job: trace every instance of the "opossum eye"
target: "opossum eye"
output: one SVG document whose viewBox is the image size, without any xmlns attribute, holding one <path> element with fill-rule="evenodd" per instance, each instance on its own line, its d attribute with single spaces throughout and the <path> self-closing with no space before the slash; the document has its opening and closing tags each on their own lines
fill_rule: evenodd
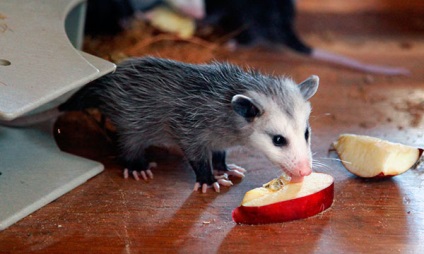
<svg viewBox="0 0 424 254">
<path fill-rule="evenodd" d="M 275 146 L 279 147 L 286 146 L 288 143 L 287 139 L 284 137 L 280 135 L 276 135 L 272 137 L 273 143 Z"/>
<path fill-rule="evenodd" d="M 307 128 L 304 135 L 305 135 L 305 140 L 308 141 L 309 139 L 310 133 L 309 128 Z"/>
</svg>

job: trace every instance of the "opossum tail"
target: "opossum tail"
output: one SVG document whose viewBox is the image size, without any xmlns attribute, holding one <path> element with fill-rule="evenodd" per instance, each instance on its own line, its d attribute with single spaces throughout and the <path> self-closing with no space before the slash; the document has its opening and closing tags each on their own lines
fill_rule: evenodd
<svg viewBox="0 0 424 254">
<path fill-rule="evenodd" d="M 321 49 L 317 49 L 313 48 L 306 44 L 302 41 L 291 27 L 286 28 L 287 32 L 287 36 L 286 40 L 284 44 L 291 49 L 297 52 L 308 55 L 314 59 L 330 63 L 371 74 L 394 75 L 410 75 L 410 71 L 408 69 L 400 67 L 394 67 L 377 65 L 364 63 L 355 59 L 335 53 L 327 51 Z"/>
<path fill-rule="evenodd" d="M 392 76 L 399 75 L 407 76 L 411 74 L 409 70 L 405 68 L 401 67 L 396 67 L 386 66 L 371 64 L 364 63 L 349 57 L 319 49 L 313 49 L 313 50 L 310 56 L 315 59 L 326 62 L 331 63 L 350 68 L 356 70 L 361 71 L 372 74 L 379 74 Z"/>
</svg>

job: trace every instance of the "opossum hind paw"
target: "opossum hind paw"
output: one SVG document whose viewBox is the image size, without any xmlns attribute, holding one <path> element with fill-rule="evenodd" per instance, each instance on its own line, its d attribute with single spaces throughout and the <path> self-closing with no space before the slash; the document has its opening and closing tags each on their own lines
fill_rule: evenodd
<svg viewBox="0 0 424 254">
<path fill-rule="evenodd" d="M 206 193 L 208 188 L 213 188 L 216 192 L 220 192 L 221 188 L 221 186 L 228 187 L 234 186 L 233 185 L 233 183 L 229 178 L 230 175 L 236 177 L 243 178 L 246 171 L 246 170 L 240 167 L 233 164 L 230 164 L 227 171 L 222 171 L 214 170 L 214 177 L 216 181 L 211 185 L 209 185 L 205 183 L 196 182 L 194 186 L 193 191 L 199 191 L 199 188 L 200 189 L 202 193 Z"/>
<path fill-rule="evenodd" d="M 147 181 L 154 178 L 154 176 L 151 170 L 152 169 L 158 166 L 157 165 L 155 162 L 150 162 L 147 169 L 145 170 L 133 170 L 126 168 L 125 168 L 123 172 L 123 176 L 126 180 L 127 179 L 130 177 L 130 174 L 134 179 L 138 181 L 141 179 L 142 179 L 145 181 Z"/>
</svg>

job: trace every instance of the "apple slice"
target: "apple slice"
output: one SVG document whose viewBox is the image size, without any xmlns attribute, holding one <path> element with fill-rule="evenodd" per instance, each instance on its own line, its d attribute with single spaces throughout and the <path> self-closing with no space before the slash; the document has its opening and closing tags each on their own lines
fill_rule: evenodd
<svg viewBox="0 0 424 254">
<path fill-rule="evenodd" d="M 277 178 L 262 187 L 253 189 L 246 193 L 240 206 L 233 210 L 232 215 L 233 219 L 236 223 L 247 224 L 260 224 L 284 222 L 294 220 L 306 218 L 317 214 L 327 209 L 332 205 L 334 196 L 334 180 L 332 176 L 321 173 L 313 173 L 308 176 L 305 176 L 303 182 L 289 183 L 282 182 Z"/>
<path fill-rule="evenodd" d="M 196 23 L 194 19 L 183 15 L 176 12 L 168 8 L 164 7 L 157 7 L 149 12 L 146 17 L 149 19 L 152 26 L 164 32 L 174 33 L 178 36 L 183 39 L 188 39 L 192 37 L 195 31 L 196 27 Z"/>
<path fill-rule="evenodd" d="M 342 134 L 333 145 L 340 158 L 342 163 L 348 171 L 358 176 L 366 178 L 395 176 L 403 173 L 412 167 L 418 161 L 422 154 L 423 150 L 417 148 L 387 141 L 373 137 L 350 134 Z"/>
</svg>

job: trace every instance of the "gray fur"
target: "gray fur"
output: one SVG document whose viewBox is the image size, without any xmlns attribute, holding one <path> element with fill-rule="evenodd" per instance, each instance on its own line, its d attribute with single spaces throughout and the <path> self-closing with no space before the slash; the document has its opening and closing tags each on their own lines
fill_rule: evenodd
<svg viewBox="0 0 424 254">
<path fill-rule="evenodd" d="M 124 162 L 130 163 L 130 167 L 145 165 L 145 161 L 138 163 L 131 163 L 144 156 L 144 149 L 151 145 L 172 144 L 177 144 L 182 150 L 194 169 L 198 182 L 210 184 L 214 182 L 211 171 L 211 158 L 213 152 L 222 151 L 230 147 L 237 146 L 249 145 L 249 137 L 254 130 L 251 122 L 233 110 L 231 104 L 234 96 L 239 95 L 249 96 L 253 94 L 262 94 L 277 104 L 283 112 L 295 113 L 294 107 L 300 103 L 306 103 L 306 100 L 299 101 L 302 96 L 301 90 L 291 80 L 264 75 L 251 70 L 245 71 L 238 67 L 228 64 L 216 63 L 200 65 L 185 64 L 169 60 L 146 57 L 130 59 L 119 64 L 116 72 L 95 81 L 78 92 L 67 102 L 60 107 L 61 110 L 80 110 L 87 107 L 97 106 L 113 122 L 117 129 L 118 140 Z M 305 89 L 308 98 L 314 94 L 309 91 L 316 91 L 317 84 L 314 89 Z M 144 168 L 134 169 L 130 170 L 145 170 Z"/>
</svg>

